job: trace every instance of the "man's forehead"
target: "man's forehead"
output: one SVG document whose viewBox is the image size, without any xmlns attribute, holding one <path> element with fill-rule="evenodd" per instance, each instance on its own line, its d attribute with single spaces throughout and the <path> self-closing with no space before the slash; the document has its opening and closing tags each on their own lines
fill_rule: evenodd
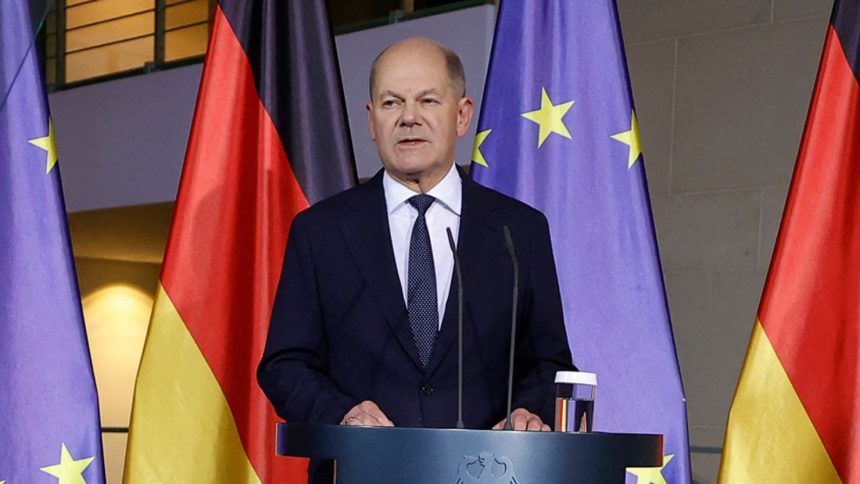
<svg viewBox="0 0 860 484">
<path fill-rule="evenodd" d="M 380 63 L 376 76 L 377 91 L 410 89 L 410 91 L 443 90 L 448 83 L 448 76 L 445 64 L 417 58 L 406 58 L 400 61 L 394 57 L 390 62 Z"/>
<path fill-rule="evenodd" d="M 463 95 L 464 83 L 462 68 L 455 54 L 439 43 L 430 39 L 418 37 L 404 40 L 387 47 L 374 61 L 371 68 L 370 84 L 371 98 L 379 95 L 387 89 L 398 91 L 407 87 L 411 93 L 428 88 L 435 87 L 441 96 L 453 89 L 453 95 Z"/>
</svg>

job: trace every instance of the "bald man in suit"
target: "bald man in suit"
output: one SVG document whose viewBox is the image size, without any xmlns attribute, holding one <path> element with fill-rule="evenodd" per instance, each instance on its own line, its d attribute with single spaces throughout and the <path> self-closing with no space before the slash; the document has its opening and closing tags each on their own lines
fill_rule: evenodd
<svg viewBox="0 0 860 484">
<path fill-rule="evenodd" d="M 297 216 L 292 226 L 265 353 L 258 372 L 259 382 L 280 415 L 291 422 L 378 426 L 453 427 L 457 419 L 457 288 L 445 229 L 453 231 L 462 263 L 464 304 L 464 421 L 467 428 L 501 427 L 505 416 L 513 282 L 513 272 L 502 229 L 509 227 L 519 262 L 519 277 L 513 425 L 517 430 L 549 430 L 554 396 L 553 381 L 555 371 L 572 369 L 547 221 L 540 212 L 520 202 L 475 183 L 455 167 L 455 142 L 465 135 L 473 114 L 473 101 L 466 96 L 462 64 L 454 52 L 431 40 L 414 37 L 388 47 L 375 61 L 371 71 L 371 99 L 367 106 L 370 136 L 376 142 L 383 167 L 370 181 L 319 203 Z M 419 256 L 414 249 L 418 244 L 426 248 Z"/>
</svg>

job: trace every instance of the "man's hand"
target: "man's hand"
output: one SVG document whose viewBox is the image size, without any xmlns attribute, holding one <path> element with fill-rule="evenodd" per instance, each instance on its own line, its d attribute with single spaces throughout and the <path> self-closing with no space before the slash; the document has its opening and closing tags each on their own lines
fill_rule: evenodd
<svg viewBox="0 0 860 484">
<path fill-rule="evenodd" d="M 346 413 L 340 423 L 341 425 L 360 426 L 372 426 L 393 427 L 394 425 L 373 401 L 366 400 L 355 406 Z"/>
<path fill-rule="evenodd" d="M 551 431 L 550 427 L 546 424 L 542 422 L 541 418 L 537 415 L 530 412 L 524 408 L 518 408 L 512 411 L 511 419 L 512 425 L 514 430 L 541 431 Z M 506 420 L 505 418 L 493 427 L 493 430 L 500 430 L 504 428 Z"/>
</svg>

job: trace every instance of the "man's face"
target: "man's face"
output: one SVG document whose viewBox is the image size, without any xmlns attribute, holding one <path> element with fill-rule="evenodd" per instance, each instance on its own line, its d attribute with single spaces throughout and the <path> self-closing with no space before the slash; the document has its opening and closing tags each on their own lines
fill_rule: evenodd
<svg viewBox="0 0 860 484">
<path fill-rule="evenodd" d="M 465 135 L 472 113 L 472 102 L 455 91 L 448 76 L 443 54 L 434 46 L 424 43 L 407 41 L 390 48 L 378 62 L 371 102 L 367 105 L 370 136 L 376 143 L 382 164 L 392 176 L 402 181 L 436 183 L 448 172 L 454 159 L 456 141 Z"/>
</svg>

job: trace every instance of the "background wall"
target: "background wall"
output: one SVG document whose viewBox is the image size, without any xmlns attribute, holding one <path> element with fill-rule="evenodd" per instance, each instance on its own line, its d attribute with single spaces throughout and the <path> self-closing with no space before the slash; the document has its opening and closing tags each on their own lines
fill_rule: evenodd
<svg viewBox="0 0 860 484">
<path fill-rule="evenodd" d="M 676 340 L 687 396 L 695 481 L 705 483 L 715 482 L 727 413 L 749 337 L 780 218 L 815 77 L 830 8 L 831 0 L 618 0 L 619 5 Z M 153 296 L 201 72 L 197 65 L 55 93 L 51 96 L 67 204 L 71 213 L 71 228 L 105 426 L 127 426 L 131 385 Z M 479 105 L 492 35 L 494 8 L 485 6 L 341 36 L 337 40 L 359 175 L 367 178 L 379 168 L 374 146 L 366 138 L 367 69 L 374 55 L 391 40 L 412 35 L 430 35 L 450 45 L 465 58 L 470 91 Z M 110 482 L 119 482 L 125 441 L 123 434 L 106 434 L 106 453 Z M 458 162 L 469 162 L 472 134 L 458 149 Z"/>
<path fill-rule="evenodd" d="M 776 236 L 813 87 L 832 2 L 827 0 L 618 0 L 642 139 L 645 161 L 678 352 L 687 397 L 694 475 L 697 482 L 715 482 L 727 415 L 748 342 Z"/>
</svg>

